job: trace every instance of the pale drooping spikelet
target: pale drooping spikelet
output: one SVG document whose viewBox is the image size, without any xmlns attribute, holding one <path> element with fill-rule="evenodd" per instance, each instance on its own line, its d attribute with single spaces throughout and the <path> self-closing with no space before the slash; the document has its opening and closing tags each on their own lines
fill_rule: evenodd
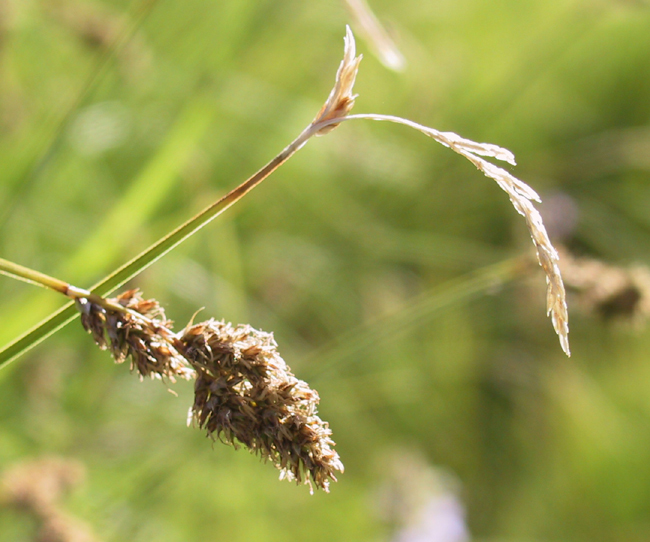
<svg viewBox="0 0 650 542">
<path fill-rule="evenodd" d="M 420 131 L 468 159 L 487 176 L 493 179 L 508 195 L 514 207 L 525 219 L 534 244 L 536 248 L 538 260 L 546 275 L 547 285 L 547 311 L 551 318 L 562 348 L 566 354 L 570 355 L 568 335 L 568 315 L 565 290 L 558 264 L 559 255 L 551 243 L 539 213 L 531 201 L 542 201 L 534 190 L 502 168 L 481 157 L 494 158 L 516 166 L 514 155 L 509 151 L 496 145 L 487 143 L 479 143 L 463 138 L 452 132 L 442 132 L 397 116 L 374 114 L 349 115 L 356 96 L 352 92 L 361 56 L 356 57 L 355 43 L 351 30 L 347 27 L 345 41 L 345 51 L 344 58 L 337 72 L 336 83 L 327 101 L 310 126 L 297 141 L 301 145 L 312 135 L 321 135 L 327 133 L 344 121 L 362 119 L 388 121 L 405 125 Z"/>
<path fill-rule="evenodd" d="M 211 436 L 233 445 L 242 444 L 265 459 L 271 460 L 281 472 L 281 477 L 315 486 L 328 492 L 330 480 L 336 480 L 335 471 L 343 472 L 343 466 L 335 449 L 328 424 L 317 416 L 318 394 L 304 382 L 295 378 L 277 350 L 277 346 L 272 334 L 258 331 L 247 325 L 233 326 L 226 322 L 210 321 L 190 326 L 180 335 L 180 341 L 185 344 L 184 353 L 196 371 L 195 401 L 190 413 L 192 419 Z"/>
<path fill-rule="evenodd" d="M 97 345 L 102 349 L 109 349 L 117 363 L 123 363 L 128 357 L 131 361 L 131 370 L 136 370 L 141 377 L 167 378 L 172 381 L 177 377 L 188 379 L 193 376 L 193 372 L 174 346 L 174 336 L 171 330 L 171 322 L 166 319 L 164 311 L 156 300 L 144 300 L 138 290 L 129 290 L 111 299 L 107 299 L 108 304 L 116 304 L 116 311 L 84 298 L 78 298 L 76 302 L 81 315 L 82 325 L 93 337 Z M 117 310 L 121 307 L 128 310 Z"/>
<path fill-rule="evenodd" d="M 366 114 L 348 115 L 344 120 L 364 119 L 393 122 L 411 127 L 421 132 L 466 158 L 488 177 L 492 178 L 508 195 L 514 207 L 525 219 L 534 244 L 537 250 L 538 260 L 546 275 L 547 285 L 547 310 L 560 341 L 561 346 L 566 354 L 570 355 L 568 335 L 568 314 L 565 289 L 558 264 L 559 257 L 549 238 L 540 215 L 531 201 L 541 202 L 540 198 L 534 190 L 502 168 L 481 157 L 491 157 L 516 166 L 514 155 L 508 150 L 489 143 L 479 143 L 463 138 L 453 132 L 441 132 L 406 119 L 389 115 Z"/>
<path fill-rule="evenodd" d="M 560 248 L 561 266 L 569 292 L 573 293 L 578 304 L 588 311 L 596 314 L 607 320 L 619 319 L 632 321 L 638 324 L 646 322 L 650 316 L 650 270 L 644 265 L 635 265 L 627 267 L 615 266 L 596 259 L 584 257 L 577 257 L 571 254 L 565 249 Z"/>
<path fill-rule="evenodd" d="M 491 144 L 478 143 L 461 138 L 455 134 L 432 131 L 429 135 L 469 160 L 488 177 L 492 178 L 508 195 L 515 209 L 524 217 L 537 252 L 538 260 L 546 275 L 547 285 L 547 312 L 551 317 L 553 326 L 559 338 L 561 346 L 565 353 L 570 356 L 568 333 L 568 313 L 565 290 L 559 266 L 559 256 L 549 238 L 540 214 L 531 201 L 541 202 L 540 198 L 533 189 L 503 169 L 480 157 L 489 156 L 515 165 L 514 155 L 507 150 Z"/>
<path fill-rule="evenodd" d="M 337 71 L 335 84 L 328 98 L 316 117 L 311 123 L 311 127 L 318 128 L 314 135 L 323 135 L 338 127 L 339 123 L 329 124 L 321 128 L 317 126 L 330 120 L 345 117 L 353 107 L 356 96 L 352 92 L 362 55 L 356 57 L 356 47 L 354 37 L 349 26 L 346 26 L 346 35 L 344 39 L 344 57 Z"/>
</svg>

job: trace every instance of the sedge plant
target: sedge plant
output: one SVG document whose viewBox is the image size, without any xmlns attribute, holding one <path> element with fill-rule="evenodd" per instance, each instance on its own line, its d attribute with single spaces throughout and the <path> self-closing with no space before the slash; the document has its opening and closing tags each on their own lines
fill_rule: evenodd
<svg viewBox="0 0 650 542">
<path fill-rule="evenodd" d="M 281 477 L 328 491 L 330 483 L 343 468 L 327 423 L 318 416 L 319 395 L 307 383 L 296 378 L 280 355 L 272 334 L 257 330 L 246 324 L 236 325 L 213 319 L 198 323 L 191 322 L 175 332 L 158 301 L 144 298 L 138 290 L 130 290 L 109 298 L 115 290 L 140 273 L 242 198 L 284 163 L 313 137 L 327 134 L 344 122 L 352 120 L 371 120 L 392 122 L 414 128 L 464 157 L 506 192 L 517 212 L 524 217 L 547 281 L 547 309 L 564 352 L 569 356 L 568 319 L 565 290 L 558 265 L 559 257 L 548 236 L 540 215 L 534 205 L 540 198 L 530 187 L 486 158 L 490 158 L 516 165 L 513 153 L 493 144 L 472 142 L 451 132 L 442 132 L 400 117 L 376 114 L 350 114 L 356 98 L 353 89 L 362 56 L 357 56 L 352 31 L 347 27 L 343 59 L 337 72 L 334 88 L 313 121 L 279 154 L 247 180 L 89 289 L 84 289 L 0 258 L 0 273 L 50 289 L 70 298 L 70 303 L 0 350 L 1 368 L 77 317 L 99 347 L 110 351 L 117 363 L 130 362 L 131 370 L 143 378 L 157 378 L 173 384 L 177 379 L 194 380 L 195 398 L 187 421 L 205 430 L 209 436 L 236 446 L 242 445 L 277 466 Z"/>
</svg>

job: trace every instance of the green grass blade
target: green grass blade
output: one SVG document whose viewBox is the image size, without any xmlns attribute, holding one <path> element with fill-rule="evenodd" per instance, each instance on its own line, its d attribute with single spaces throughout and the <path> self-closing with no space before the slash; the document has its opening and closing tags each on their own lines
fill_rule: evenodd
<svg viewBox="0 0 650 542">
<path fill-rule="evenodd" d="M 58 149 L 62 142 L 62 137 L 75 114 L 89 99 L 106 74 L 115 57 L 125 48 L 153 10 L 159 0 L 142 0 L 125 18 L 126 22 L 113 43 L 102 55 L 94 70 L 90 73 L 77 94 L 65 109 L 62 115 L 47 119 L 35 140 L 28 141 L 28 148 L 23 151 L 24 159 L 12 174 L 8 176 L 9 191 L 0 205 L 0 226 L 6 223 L 14 211 L 23 194 L 29 190 L 44 167 Z"/>
<path fill-rule="evenodd" d="M 73 302 L 71 302 L 58 310 L 24 334 L 4 347 L 0 352 L 0 368 L 4 368 L 8 364 L 72 321 L 78 314 Z"/>
<path fill-rule="evenodd" d="M 313 133 L 305 130 L 302 134 L 266 165 L 251 177 L 220 199 L 174 230 L 91 288 L 92 292 L 102 296 L 108 295 L 140 273 L 231 206 L 259 184 L 303 146 Z M 48 317 L 26 333 L 4 347 L 0 351 L 0 369 L 9 363 L 73 320 L 76 315 L 76 308 L 70 303 Z"/>
<path fill-rule="evenodd" d="M 198 98 L 185 107 L 163 144 L 132 182 L 119 201 L 106 215 L 95 231 L 90 234 L 74 255 L 52 273 L 58 277 L 65 277 L 65 282 L 89 284 L 89 277 L 97 277 L 119 264 L 119 255 L 123 249 L 123 240 L 128 239 L 179 189 L 179 173 L 188 161 L 209 126 L 214 110 L 212 104 L 205 98 Z M 27 296 L 22 296 L 8 303 L 5 309 L 10 318 L 3 319 L 0 341 L 5 341 L 18 335 L 26 328 L 23 322 L 33 323 L 57 308 L 59 301 L 49 293 L 39 291 Z"/>
<path fill-rule="evenodd" d="M 184 108 L 170 133 L 157 153 L 131 184 L 121 199 L 104 219 L 100 227 L 84 241 L 83 246 L 60 268 L 59 275 L 69 281 L 78 281 L 79 269 L 83 269 L 83 275 L 97 277 L 115 265 L 123 244 L 114 240 L 130 239 L 160 207 L 168 197 L 183 189 L 179 185 L 180 171 L 188 162 L 211 122 L 215 107 L 205 98 L 198 98 Z"/>
</svg>

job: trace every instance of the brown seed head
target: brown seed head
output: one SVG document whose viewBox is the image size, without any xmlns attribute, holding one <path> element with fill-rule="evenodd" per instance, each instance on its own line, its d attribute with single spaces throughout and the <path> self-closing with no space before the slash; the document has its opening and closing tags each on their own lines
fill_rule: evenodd
<svg viewBox="0 0 650 542">
<path fill-rule="evenodd" d="M 127 358 L 131 358 L 131 370 L 136 370 L 142 378 L 149 376 L 156 378 L 166 377 L 173 381 L 178 377 L 188 379 L 193 376 L 193 372 L 174 346 L 174 335 L 171 331 L 171 321 L 166 319 L 164 312 L 156 300 L 144 300 L 138 290 L 129 290 L 107 301 L 123 307 L 129 311 L 111 310 L 83 298 L 77 299 L 77 306 L 81 314 L 82 325 L 93 337 L 97 345 L 103 349 L 109 349 L 117 363 L 123 363 Z"/>
<path fill-rule="evenodd" d="M 186 328 L 180 339 L 186 346 L 183 353 L 197 372 L 195 387 L 195 402 L 190 412 L 194 422 L 211 436 L 236 446 L 240 443 L 265 459 L 271 460 L 281 472 L 280 477 L 328 490 L 330 480 L 336 480 L 335 471 L 343 471 L 343 466 L 336 452 L 328 424 L 317 416 L 318 394 L 305 383 L 294 376 L 278 352 L 272 334 L 258 331 L 247 325 L 232 326 L 228 323 L 211 320 Z"/>
</svg>

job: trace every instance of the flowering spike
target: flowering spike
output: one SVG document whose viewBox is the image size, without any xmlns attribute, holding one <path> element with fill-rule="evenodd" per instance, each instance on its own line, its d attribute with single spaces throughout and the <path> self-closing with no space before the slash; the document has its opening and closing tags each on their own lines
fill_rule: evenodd
<svg viewBox="0 0 650 542">
<path fill-rule="evenodd" d="M 259 331 L 247 325 L 233 326 L 229 323 L 211 320 L 185 329 L 179 340 L 185 345 L 184 354 L 196 371 L 195 401 L 190 413 L 194 422 L 211 436 L 234 446 L 243 445 L 266 460 L 270 460 L 281 471 L 280 479 L 295 480 L 328 491 L 330 480 L 336 481 L 335 471 L 343 472 L 343 466 L 335 449 L 328 424 L 317 416 L 318 394 L 307 383 L 296 378 L 277 351 L 277 345 L 272 334 Z"/>
<path fill-rule="evenodd" d="M 344 57 L 340 65 L 336 75 L 336 83 L 327 100 L 316 117 L 312 122 L 311 126 L 316 127 L 333 119 L 345 117 L 353 107 L 356 96 L 352 92 L 362 55 L 356 57 L 356 50 L 355 39 L 349 26 L 346 26 L 346 35 L 344 39 L 345 44 L 344 51 Z M 337 127 L 339 123 L 329 124 L 315 131 L 315 135 L 324 135 Z"/>
</svg>

